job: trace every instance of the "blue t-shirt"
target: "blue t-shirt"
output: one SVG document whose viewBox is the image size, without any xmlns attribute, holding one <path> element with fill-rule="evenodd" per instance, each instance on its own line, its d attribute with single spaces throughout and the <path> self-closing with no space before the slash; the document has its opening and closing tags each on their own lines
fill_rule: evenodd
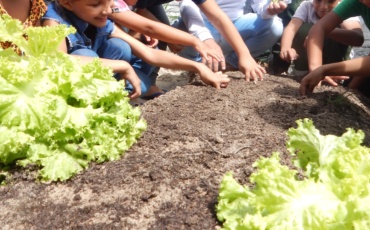
<svg viewBox="0 0 370 230">
<path fill-rule="evenodd" d="M 47 11 L 41 20 L 52 20 L 57 22 L 68 26 L 73 26 L 77 31 L 73 34 L 69 34 L 67 37 L 68 43 L 67 52 L 72 53 L 80 49 L 88 49 L 92 50 L 96 52 L 106 41 L 113 31 L 114 29 L 114 23 L 108 19 L 106 25 L 100 28 L 95 28 L 93 39 L 86 34 L 89 27 L 89 24 L 81 19 L 76 15 L 72 12 L 57 6 L 55 2 L 48 5 Z"/>
<path fill-rule="evenodd" d="M 136 4 L 136 7 L 142 9 L 143 9 L 147 8 L 151 6 L 159 5 L 173 1 L 171 0 L 138 0 Z M 198 5 L 203 3 L 207 0 L 192 0 L 194 3 Z"/>
</svg>

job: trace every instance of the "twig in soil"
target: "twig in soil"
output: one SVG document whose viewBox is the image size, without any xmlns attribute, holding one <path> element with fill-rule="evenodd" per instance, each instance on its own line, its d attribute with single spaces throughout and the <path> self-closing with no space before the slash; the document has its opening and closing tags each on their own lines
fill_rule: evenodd
<svg viewBox="0 0 370 230">
<path fill-rule="evenodd" d="M 249 145 L 242 147 L 236 151 L 235 150 L 234 155 L 241 151 L 250 147 L 250 145 Z"/>
<path fill-rule="evenodd" d="M 204 138 L 200 137 L 200 139 L 204 141 L 206 144 L 210 146 L 213 151 L 214 152 L 222 156 L 227 157 L 228 157 L 228 156 L 217 150 L 206 140 Z"/>
<path fill-rule="evenodd" d="M 179 157 L 194 156 L 198 156 L 203 154 L 201 153 L 195 153 L 191 154 L 186 154 L 176 155 L 172 157 L 174 158 Z"/>
<path fill-rule="evenodd" d="M 128 162 L 122 162 L 125 164 L 131 164 L 144 163 L 149 162 L 147 161 L 146 161 L 142 160 L 144 161 L 140 161 Z"/>
<path fill-rule="evenodd" d="M 228 75 L 229 78 L 238 79 L 244 79 L 244 77 L 231 75 Z"/>
<path fill-rule="evenodd" d="M 216 190 L 216 192 L 219 188 L 218 186 L 213 184 L 213 183 L 209 181 L 204 178 L 201 178 L 201 182 L 203 182 L 206 186 L 210 188 L 214 191 Z"/>
<path fill-rule="evenodd" d="M 310 114 L 311 116 L 316 117 L 317 117 L 327 114 L 328 111 L 326 110 L 322 113 L 318 114 L 314 115 L 315 114 Z"/>
<path fill-rule="evenodd" d="M 292 96 L 286 95 L 280 95 L 281 98 L 294 99 L 295 99 L 297 98 Z"/>
</svg>

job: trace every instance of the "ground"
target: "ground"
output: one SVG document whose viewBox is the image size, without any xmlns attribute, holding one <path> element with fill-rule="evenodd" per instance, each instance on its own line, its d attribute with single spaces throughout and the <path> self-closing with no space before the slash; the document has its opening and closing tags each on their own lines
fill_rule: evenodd
<svg viewBox="0 0 370 230">
<path fill-rule="evenodd" d="M 162 72 L 159 84 L 170 92 L 141 106 L 142 114 L 148 124 L 148 129 L 134 146 L 118 161 L 90 165 L 88 170 L 66 182 L 45 184 L 35 181 L 33 169 L 23 170 L 12 168 L 12 177 L 7 186 L 0 187 L 0 217 L 1 229 L 203 229 L 219 229 L 221 225 L 215 217 L 215 209 L 220 181 L 226 172 L 233 171 L 236 178 L 243 184 L 248 184 L 248 177 L 253 171 L 252 163 L 261 156 L 268 156 L 275 151 L 282 153 L 282 163 L 289 165 L 290 159 L 285 147 L 286 131 L 291 127 L 296 127 L 295 120 L 310 117 L 322 134 L 331 134 L 340 135 L 349 127 L 363 130 L 366 136 L 365 145 L 370 146 L 370 115 L 366 98 L 342 88 L 321 87 L 309 98 L 301 98 L 298 94 L 299 79 L 286 76 L 266 76 L 264 81 L 254 84 L 243 80 L 240 72 L 227 72 L 232 79 L 228 88 L 219 90 L 204 85 L 196 79 L 191 85 L 184 85 L 189 80 L 185 73 L 177 72 Z M 174 85 L 182 85 L 174 89 Z"/>
</svg>

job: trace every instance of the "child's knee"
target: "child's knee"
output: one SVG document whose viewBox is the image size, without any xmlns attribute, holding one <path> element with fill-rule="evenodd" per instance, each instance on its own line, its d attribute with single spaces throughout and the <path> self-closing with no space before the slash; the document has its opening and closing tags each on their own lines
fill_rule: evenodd
<svg viewBox="0 0 370 230">
<path fill-rule="evenodd" d="M 281 19 L 277 17 L 275 17 L 271 20 L 273 20 L 271 26 L 271 35 L 279 39 L 282 35 L 284 29 L 283 24 Z"/>
<path fill-rule="evenodd" d="M 79 49 L 75 50 L 69 54 L 82 56 L 93 57 L 99 57 L 97 53 L 94 51 L 90 49 Z"/>
<path fill-rule="evenodd" d="M 129 62 L 130 62 L 132 53 L 131 48 L 129 44 L 123 40 L 119 38 L 111 38 L 107 40 L 107 43 L 105 49 L 105 53 L 108 55 L 104 55 L 104 58 L 107 58 L 117 60 L 123 60 Z"/>
</svg>

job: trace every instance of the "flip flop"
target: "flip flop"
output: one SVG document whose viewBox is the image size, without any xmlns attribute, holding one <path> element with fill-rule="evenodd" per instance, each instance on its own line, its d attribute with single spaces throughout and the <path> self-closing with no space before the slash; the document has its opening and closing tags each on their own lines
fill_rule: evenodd
<svg viewBox="0 0 370 230">
<path fill-rule="evenodd" d="M 161 90 L 164 92 L 157 92 L 150 95 L 140 97 L 142 98 L 140 99 L 147 100 L 152 100 L 166 93 L 168 91 L 164 90 Z"/>
</svg>

